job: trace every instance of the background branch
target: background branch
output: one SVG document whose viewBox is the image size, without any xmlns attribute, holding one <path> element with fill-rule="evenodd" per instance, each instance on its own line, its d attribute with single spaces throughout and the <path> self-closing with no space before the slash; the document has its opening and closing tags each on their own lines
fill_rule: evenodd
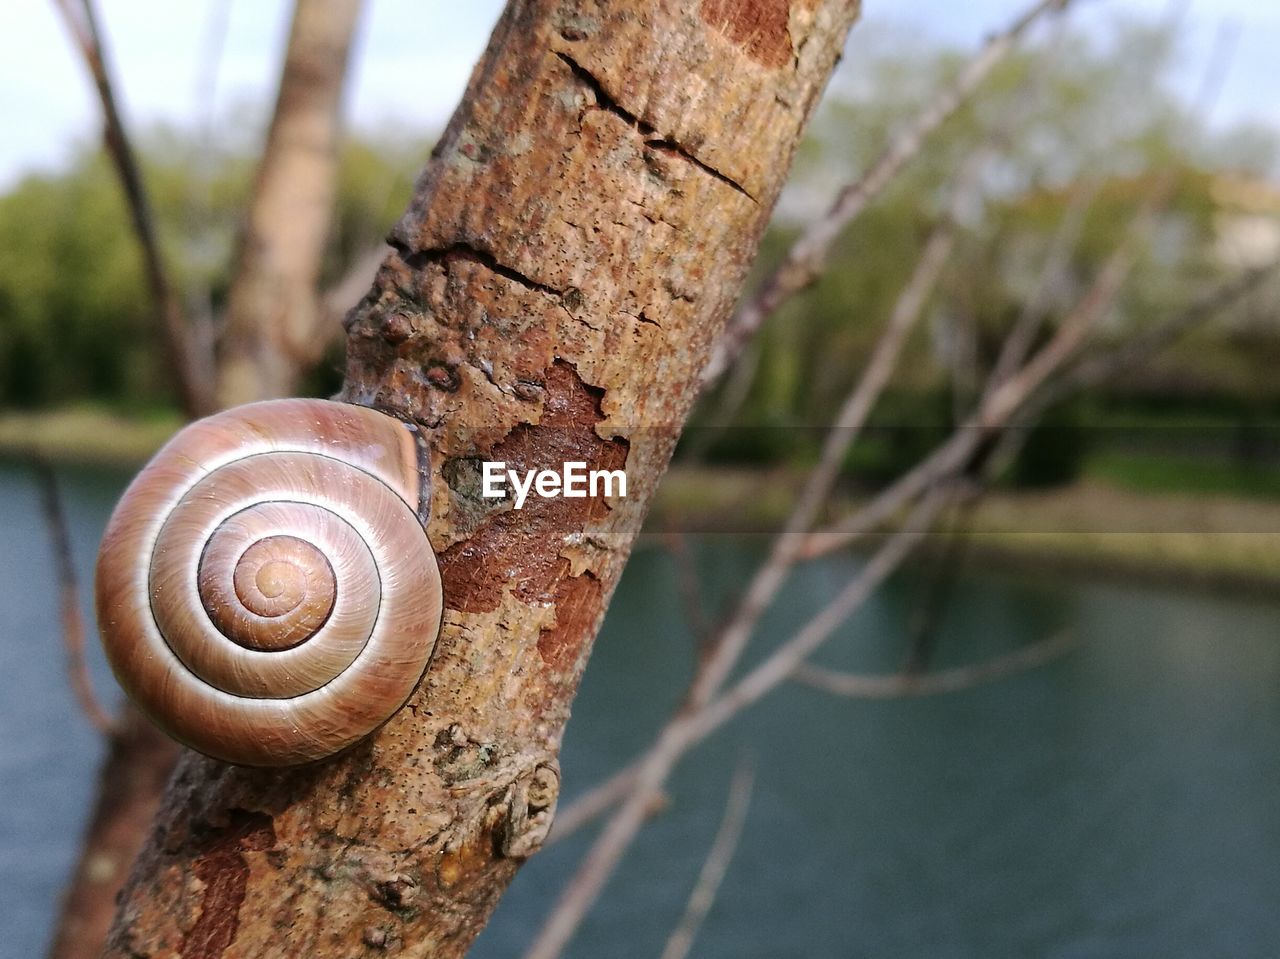
<svg viewBox="0 0 1280 959">
<path fill-rule="evenodd" d="M 739 762 L 731 782 L 721 822 L 681 919 L 669 938 L 661 955 L 661 959 L 685 959 L 707 914 L 710 910 L 737 847 L 746 820 L 754 785 L 754 763 L 745 759 Z"/>
<path fill-rule="evenodd" d="M 945 694 L 981 686 L 1048 663 L 1078 647 L 1078 641 L 1071 632 L 1064 631 L 981 663 L 928 673 L 906 671 L 882 676 L 859 674 L 833 670 L 804 663 L 796 668 L 792 678 L 796 681 L 839 696 L 863 699 L 888 699 Z"/>
<path fill-rule="evenodd" d="M 1038 0 L 1003 31 L 994 34 L 947 88 L 925 107 L 861 177 L 841 190 L 825 215 L 809 224 L 760 286 L 736 311 L 718 342 L 702 377 L 703 390 L 717 382 L 734 363 L 747 342 L 782 304 L 818 279 L 834 241 L 896 177 L 921 150 L 931 134 L 969 101 L 996 66 L 1004 60 L 1031 26 L 1051 11 L 1065 10 L 1072 0 Z"/>
<path fill-rule="evenodd" d="M 85 716 L 100 733 L 108 736 L 113 730 L 113 720 L 94 692 L 85 657 L 85 624 L 80 610 L 78 580 L 75 568 L 68 524 L 53 469 L 44 459 L 33 458 L 32 465 L 54 556 L 58 585 L 60 615 L 69 683 Z"/>
<path fill-rule="evenodd" d="M 102 108 L 104 123 L 104 144 L 121 185 L 132 225 L 142 253 L 145 280 L 151 295 L 156 322 L 169 359 L 180 404 L 187 415 L 194 418 L 212 412 L 212 356 L 194 356 L 188 327 L 161 251 L 153 212 L 136 154 L 119 110 L 106 51 L 92 0 L 53 0 L 93 82 Z"/>
</svg>

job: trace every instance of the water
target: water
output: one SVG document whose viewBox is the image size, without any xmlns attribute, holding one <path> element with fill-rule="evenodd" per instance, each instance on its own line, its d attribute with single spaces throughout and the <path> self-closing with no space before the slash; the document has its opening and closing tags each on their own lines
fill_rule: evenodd
<svg viewBox="0 0 1280 959">
<path fill-rule="evenodd" d="M 1280 936 L 1280 670 L 1279 605 L 1116 584 L 1025 578 L 973 570 L 954 593 L 940 641 L 940 666 L 991 656 L 1068 627 L 1081 647 L 1049 666 L 985 687 L 940 697 L 882 702 L 845 700 L 799 686 L 786 687 L 703 745 L 680 767 L 670 786 L 671 807 L 646 828 L 569 952 L 578 959 L 655 957 L 680 914 L 719 821 L 729 779 L 743 754 L 755 760 L 756 783 L 744 837 L 693 953 L 705 957 L 1216 957 L 1275 959 Z M 44 948 L 58 890 L 74 858 L 101 746 L 67 691 L 51 589 L 51 561 L 30 478 L 18 467 L 0 467 L 0 900 L 11 955 L 32 957 Z M 562 756 L 567 794 L 579 792 L 635 754 L 671 708 L 691 665 L 690 641 L 672 598 L 675 574 L 663 552 L 638 552 L 620 586 L 577 704 Z M 473 950 L 477 957 L 517 956 L 591 836 L 587 832 L 530 860 Z M 915 576 L 899 576 L 822 652 L 823 664 L 868 671 L 893 669 L 919 588 Z M 78 563 L 87 581 L 96 540 L 124 477 L 64 472 Z M 764 636 L 781 636 L 848 578 L 857 561 L 839 558 L 807 569 L 764 625 Z M 761 542 L 704 540 L 698 556 L 709 588 L 724 595 L 748 573 Z M 91 665 L 100 690 L 113 697 L 108 671 L 96 651 Z"/>
</svg>

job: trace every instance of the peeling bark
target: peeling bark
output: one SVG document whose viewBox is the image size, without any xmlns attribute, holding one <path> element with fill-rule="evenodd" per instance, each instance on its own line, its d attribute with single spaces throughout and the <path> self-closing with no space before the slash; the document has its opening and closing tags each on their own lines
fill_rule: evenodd
<svg viewBox="0 0 1280 959">
<path fill-rule="evenodd" d="M 423 516 L 443 571 L 446 612 L 437 649 L 418 693 L 375 737 L 332 761 L 296 771 L 249 770 L 185 756 L 123 896 L 108 956 L 460 956 L 483 925 L 521 860 L 538 849 L 555 812 L 560 737 L 599 623 L 696 392 L 699 373 L 739 291 L 803 127 L 836 60 L 858 5 L 840 0 L 594 3 L 517 0 L 504 12 L 467 92 L 420 180 L 373 288 L 348 318 L 348 364 L 343 399 L 385 409 L 421 426 L 432 474 Z M 558 467 L 570 459 L 628 471 L 626 499 L 530 499 L 523 510 L 479 496 L 479 463 L 487 458 L 521 469 Z"/>
</svg>

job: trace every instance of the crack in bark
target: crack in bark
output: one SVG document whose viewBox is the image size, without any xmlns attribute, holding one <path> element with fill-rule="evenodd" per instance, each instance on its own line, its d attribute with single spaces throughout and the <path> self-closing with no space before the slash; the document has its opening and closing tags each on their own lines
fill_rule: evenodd
<svg viewBox="0 0 1280 959">
<path fill-rule="evenodd" d="M 644 145 L 649 149 L 658 150 L 675 155 L 733 189 L 754 203 L 758 203 L 757 199 L 740 183 L 704 161 L 673 137 L 664 135 L 651 125 L 624 107 L 608 92 L 594 75 L 566 53 L 557 51 L 555 55 L 566 64 L 573 76 L 591 91 L 595 99 L 595 106 L 618 117 L 638 131 L 645 139 Z"/>
<path fill-rule="evenodd" d="M 645 141 L 645 146 L 651 149 L 671 153 L 692 164 L 704 172 L 735 190 L 753 203 L 758 203 L 757 199 L 739 183 L 730 177 L 706 163 L 674 140 L 663 138 L 653 138 Z"/>
<path fill-rule="evenodd" d="M 512 267 L 499 261 L 491 252 L 474 246 L 464 241 L 457 241 L 445 247 L 414 251 L 392 238 L 389 242 L 393 245 L 406 265 L 417 272 L 429 264 L 437 263 L 446 264 L 460 260 L 479 264 L 495 274 L 511 281 L 531 291 L 540 292 L 558 299 L 564 298 L 565 292 L 529 277 Z"/>
<path fill-rule="evenodd" d="M 623 310 L 618 311 L 624 315 L 630 316 L 635 319 L 638 323 L 652 325 L 661 329 L 663 325 L 647 315 L 645 310 L 641 309 L 638 313 L 635 313 Z"/>
</svg>

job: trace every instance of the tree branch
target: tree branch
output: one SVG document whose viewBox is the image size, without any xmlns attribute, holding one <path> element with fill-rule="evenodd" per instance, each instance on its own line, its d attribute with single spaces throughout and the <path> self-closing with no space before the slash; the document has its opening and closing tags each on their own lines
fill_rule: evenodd
<svg viewBox="0 0 1280 959">
<path fill-rule="evenodd" d="M 293 393 L 303 370 L 318 359 L 329 340 L 318 335 L 322 318 L 331 318 L 316 291 L 337 188 L 340 110 L 350 50 L 365 0 L 296 0 L 288 45 L 275 108 L 258 171 L 230 292 L 217 389 L 219 404 L 224 407 Z M 367 273 L 354 272 L 352 282 L 339 291 L 352 306 L 376 271 L 371 267 Z M 366 281 L 356 292 L 350 288 L 362 280 Z"/>
<path fill-rule="evenodd" d="M 79 604 L 78 578 L 75 570 L 68 525 L 53 470 L 44 459 L 34 458 L 32 464 L 40 494 L 42 507 L 53 550 L 59 588 L 60 618 L 65 649 L 69 683 L 86 718 L 102 735 L 111 735 L 114 725 L 113 720 L 94 692 L 85 657 L 85 627 Z"/>
<path fill-rule="evenodd" d="M 1072 0 L 1038 0 L 1006 29 L 992 36 L 949 86 L 930 102 L 880 157 L 858 180 L 842 188 L 826 214 L 808 225 L 754 295 L 745 301 L 733 316 L 701 377 L 704 389 L 715 383 L 735 362 L 744 346 L 773 312 L 819 277 L 835 239 L 867 208 L 922 149 L 929 136 L 968 102 L 991 72 L 1012 51 L 1022 36 L 1045 14 L 1066 9 Z"/>
<path fill-rule="evenodd" d="M 856 512 L 823 530 L 816 531 L 797 549 L 807 560 L 850 545 L 893 516 L 900 508 L 942 477 L 964 466 L 983 443 L 1008 425 L 1032 397 L 1065 362 L 1069 361 L 1106 311 L 1111 308 L 1133 264 L 1137 246 L 1154 225 L 1156 213 L 1167 195 L 1168 181 L 1163 179 L 1147 198 L 1084 295 L 1075 304 L 1042 349 L 998 386 L 985 386 L 980 408 L 928 456 Z"/>
<path fill-rule="evenodd" d="M 684 915 L 666 943 L 660 959 L 685 959 L 714 901 L 737 847 L 745 823 L 754 785 L 754 769 L 751 761 L 740 761 L 731 782 L 722 819 L 695 886 L 689 898 Z"/>
<path fill-rule="evenodd" d="M 678 531 L 669 531 L 663 535 L 662 540 L 675 568 L 677 582 L 676 587 L 684 613 L 686 622 L 692 633 L 700 654 L 704 651 L 713 634 L 712 625 L 708 620 L 704 604 L 702 585 L 695 558 L 692 554 L 685 535 Z"/>
<path fill-rule="evenodd" d="M 805 663 L 797 667 L 792 678 L 796 681 L 838 696 L 862 699 L 891 699 L 944 694 L 974 688 L 1051 662 L 1077 647 L 1078 643 L 1073 634 L 1064 631 L 981 663 L 931 673 L 905 672 L 881 676 L 848 673 L 824 668 Z"/>
<path fill-rule="evenodd" d="M 108 64 L 108 56 L 100 33 L 92 0 L 54 0 L 95 86 L 103 113 L 105 146 L 121 184 L 133 228 L 141 249 L 146 282 L 151 295 L 156 321 L 170 364 L 181 405 L 188 416 L 195 417 L 212 411 L 211 357 L 196 357 L 187 324 L 161 252 L 152 209 L 135 152 L 119 111 Z"/>
<path fill-rule="evenodd" d="M 346 401 L 379 406 L 417 428 L 425 465 L 424 524 L 440 564 L 446 613 L 432 659 L 418 692 L 371 740 L 313 768 L 269 771 L 234 768 L 190 755 L 181 762 L 152 836 L 121 896 L 107 956 L 203 950 L 256 954 L 351 955 L 375 946 L 384 953 L 459 957 L 485 921 L 521 861 L 539 847 L 556 801 L 559 739 L 600 621 L 694 396 L 713 339 L 732 308 L 806 121 L 858 10 L 844 0 L 817 0 L 764 33 L 727 18 L 724 5 L 624 0 L 595 8 L 588 19 L 571 0 L 526 0 L 509 5 L 418 185 L 373 287 L 348 318 Z M 560 468 L 570 459 L 627 472 L 627 497 L 617 501 L 531 498 L 521 510 L 480 498 L 474 481 L 480 460 L 501 460 L 517 470 Z"/>
</svg>

